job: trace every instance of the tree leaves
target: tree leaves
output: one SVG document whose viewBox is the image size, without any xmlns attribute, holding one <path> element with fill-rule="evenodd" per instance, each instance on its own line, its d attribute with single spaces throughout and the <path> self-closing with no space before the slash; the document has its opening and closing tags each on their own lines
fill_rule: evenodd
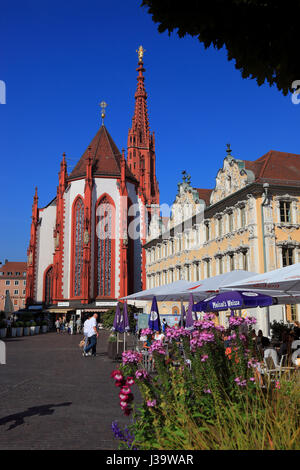
<svg viewBox="0 0 300 470">
<path fill-rule="evenodd" d="M 256 79 L 258 85 L 262 86 L 266 82 L 271 86 L 275 84 L 279 90 L 286 96 L 292 89 L 293 80 L 300 80 L 300 64 L 298 58 L 300 42 L 299 27 L 300 1 L 285 0 L 284 2 L 280 0 L 187 0 L 180 2 L 174 2 L 170 0 L 142 0 L 141 6 L 146 7 L 154 22 L 159 23 L 158 28 L 159 33 L 168 31 L 169 35 L 175 30 L 180 38 L 186 35 L 196 36 L 206 49 L 211 46 L 219 50 L 225 46 L 228 53 L 228 61 L 235 60 L 235 68 L 241 71 L 242 78 Z"/>
</svg>

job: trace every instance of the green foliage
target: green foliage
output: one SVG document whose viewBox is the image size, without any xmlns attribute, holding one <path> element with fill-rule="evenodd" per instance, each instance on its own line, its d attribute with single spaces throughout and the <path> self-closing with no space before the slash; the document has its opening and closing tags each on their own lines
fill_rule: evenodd
<svg viewBox="0 0 300 470">
<path fill-rule="evenodd" d="M 270 324 L 270 328 L 272 332 L 272 336 L 277 339 L 280 340 L 281 340 L 283 333 L 289 333 L 291 330 L 289 326 L 281 321 L 282 322 L 278 322 L 275 320 Z"/>
<path fill-rule="evenodd" d="M 17 329 L 19 327 L 24 327 L 24 322 L 20 321 L 17 321 L 16 324 Z"/>
<path fill-rule="evenodd" d="M 141 6 L 146 7 L 154 22 L 159 24 L 158 31 L 161 33 L 167 30 L 169 34 L 176 30 L 180 39 L 186 35 L 196 36 L 205 48 L 212 46 L 218 49 L 226 48 L 229 61 L 234 60 L 236 69 L 240 70 L 242 77 L 256 79 L 259 86 L 267 82 L 270 86 L 274 84 L 285 96 L 291 89 L 293 80 L 300 80 L 300 65 L 296 58 L 300 43 L 298 19 L 300 11 L 300 1 L 260 0 L 212 0 L 208 1 L 188 0 L 177 2 L 170 0 L 142 0 Z"/>
<path fill-rule="evenodd" d="M 116 307 L 114 307 L 101 314 L 101 324 L 102 322 L 104 328 L 109 329 L 111 329 L 113 325 L 114 319 L 115 317 Z M 130 329 L 134 331 L 135 327 L 135 323 L 134 314 L 139 310 L 134 306 L 128 305 L 128 317 L 129 321 Z M 123 305 L 124 304 L 120 303 L 120 310 L 123 311 Z"/>
<path fill-rule="evenodd" d="M 117 341 L 117 337 L 116 334 L 111 334 L 108 338 L 108 342 L 115 342 Z"/>
<path fill-rule="evenodd" d="M 164 352 L 153 347 L 152 352 L 156 371 L 150 376 L 137 377 L 136 381 L 142 400 L 140 404 L 134 406 L 133 423 L 130 428 L 135 437 L 134 444 L 140 450 L 262 450 L 298 449 L 300 444 L 299 375 L 295 374 L 290 380 L 283 375 L 279 382 L 265 379 L 258 373 L 255 344 L 250 331 L 247 336 L 240 335 L 238 327 L 245 319 L 231 319 L 232 325 L 230 347 L 226 347 L 220 329 L 213 324 L 212 317 L 207 320 L 196 323 L 197 327 L 190 337 L 184 330 L 168 329 L 168 342 Z M 124 377 L 135 377 L 136 373 L 145 373 L 140 363 L 133 360 L 134 353 L 129 351 L 120 369 Z"/>
</svg>

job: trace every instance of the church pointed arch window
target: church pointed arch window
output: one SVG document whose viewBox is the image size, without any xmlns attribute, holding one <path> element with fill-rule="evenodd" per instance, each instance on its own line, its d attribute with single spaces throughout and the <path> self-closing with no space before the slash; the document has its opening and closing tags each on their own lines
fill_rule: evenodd
<svg viewBox="0 0 300 470">
<path fill-rule="evenodd" d="M 82 294 L 82 284 L 83 262 L 84 238 L 84 205 L 83 201 L 81 197 L 78 197 L 73 206 L 73 258 L 72 279 L 73 297 L 80 297 Z"/>
<path fill-rule="evenodd" d="M 96 207 L 96 241 L 95 246 L 96 250 L 95 257 L 95 289 L 97 298 L 114 298 L 115 292 L 115 211 L 115 206 L 112 200 L 108 195 L 104 195 L 99 200 Z"/>
<path fill-rule="evenodd" d="M 53 303 L 53 266 L 51 266 L 45 271 L 44 280 L 44 301 L 46 305 L 49 305 Z"/>
</svg>

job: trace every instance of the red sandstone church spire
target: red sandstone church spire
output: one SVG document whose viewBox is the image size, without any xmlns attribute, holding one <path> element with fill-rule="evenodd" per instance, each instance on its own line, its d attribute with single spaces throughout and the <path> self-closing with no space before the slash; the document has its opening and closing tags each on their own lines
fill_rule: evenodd
<svg viewBox="0 0 300 470">
<path fill-rule="evenodd" d="M 143 56 L 145 51 L 141 45 L 137 51 L 139 58 L 137 72 L 138 70 L 137 87 L 135 95 L 135 106 L 134 115 L 132 119 L 132 126 L 128 134 L 128 164 L 131 171 L 140 184 L 140 188 L 145 200 L 146 205 L 155 204 L 159 204 L 159 189 L 156 177 L 155 164 L 155 142 L 154 133 L 150 133 L 147 105 L 147 94 L 144 85 L 144 74 L 145 70 L 143 66 Z"/>
<path fill-rule="evenodd" d="M 26 301 L 26 305 L 29 305 L 32 301 L 34 297 L 34 278 L 35 272 L 36 252 L 36 248 L 37 228 L 39 216 L 38 201 L 37 187 L 36 186 L 33 200 L 32 211 L 32 217 L 30 237 L 30 241 L 27 253 L 28 258 L 27 263 Z"/>
</svg>

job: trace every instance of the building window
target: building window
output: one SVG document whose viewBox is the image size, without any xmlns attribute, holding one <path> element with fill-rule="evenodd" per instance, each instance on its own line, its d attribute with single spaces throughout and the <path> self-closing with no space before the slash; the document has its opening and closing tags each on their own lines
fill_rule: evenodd
<svg viewBox="0 0 300 470">
<path fill-rule="evenodd" d="M 24 287 L 26 284 L 26 280 L 23 281 Z"/>
<path fill-rule="evenodd" d="M 177 307 L 173 307 L 172 310 L 172 314 L 175 315 L 179 315 L 179 308 Z"/>
<path fill-rule="evenodd" d="M 210 239 L 210 225 L 209 223 L 205 223 L 205 239 L 207 243 Z"/>
<path fill-rule="evenodd" d="M 26 290 L 23 290 L 23 295 L 27 294 L 26 293 Z"/>
<path fill-rule="evenodd" d="M 15 274 L 16 276 L 20 276 L 22 274 L 20 272 L 16 272 Z"/>
<path fill-rule="evenodd" d="M 16 286 L 19 285 L 19 281 L 14 281 L 14 285 Z"/>
<path fill-rule="evenodd" d="M 297 321 L 298 317 L 297 319 L 297 305 L 293 304 L 291 306 L 291 321 L 293 322 Z"/>
<path fill-rule="evenodd" d="M 293 259 L 294 249 L 292 248 L 285 247 L 283 248 L 282 249 L 282 263 L 283 267 L 288 266 L 293 264 Z"/>
<path fill-rule="evenodd" d="M 240 208 L 240 214 L 241 228 L 244 228 L 246 225 L 246 211 L 244 206 Z"/>
<path fill-rule="evenodd" d="M 206 275 L 208 279 L 211 275 L 211 265 L 210 260 L 207 260 L 206 263 Z"/>
<path fill-rule="evenodd" d="M 223 233 L 222 219 L 221 216 L 218 220 L 218 233 L 219 237 L 222 237 Z"/>
<path fill-rule="evenodd" d="M 291 222 L 291 203 L 286 201 L 280 201 L 280 222 L 284 223 Z"/>
<path fill-rule="evenodd" d="M 115 246 L 114 223 L 115 225 L 115 206 L 108 196 L 104 196 L 100 201 L 97 208 L 97 240 L 96 245 L 97 249 L 96 262 L 97 263 L 96 288 L 97 297 L 114 297 L 114 286 Z"/>
<path fill-rule="evenodd" d="M 19 290 L 14 290 L 14 295 L 19 295 Z"/>
<path fill-rule="evenodd" d="M 234 254 L 230 254 L 229 257 L 230 271 L 233 271 L 235 269 L 234 260 Z"/>
<path fill-rule="evenodd" d="M 229 231 L 229 233 L 233 232 L 233 214 L 231 211 L 228 215 Z"/>
<path fill-rule="evenodd" d="M 243 266 L 243 270 L 247 271 L 248 269 L 248 256 L 247 251 L 243 251 L 245 252 L 242 252 L 242 258 Z"/>
<path fill-rule="evenodd" d="M 221 256 L 220 258 L 219 256 L 218 261 L 219 274 L 223 274 L 223 260 Z"/>
<path fill-rule="evenodd" d="M 73 215 L 74 219 L 73 230 L 74 230 L 73 234 L 74 246 L 73 250 L 74 262 L 73 272 L 74 278 L 74 287 L 73 285 L 74 293 L 75 297 L 81 296 L 82 292 L 82 283 L 83 261 L 84 233 L 84 205 L 82 199 L 79 197 L 74 206 L 74 211 Z"/>
<path fill-rule="evenodd" d="M 52 304 L 52 300 L 53 284 L 53 268 L 52 266 L 46 271 L 45 278 L 45 303 L 49 305 L 50 304 Z"/>
<path fill-rule="evenodd" d="M 187 265 L 186 268 L 186 277 L 187 275 L 186 280 L 189 281 L 190 281 L 190 265 Z"/>
<path fill-rule="evenodd" d="M 5 285 L 10 285 L 10 281 L 8 280 L 6 280 Z"/>
<path fill-rule="evenodd" d="M 9 295 L 10 291 L 8 290 L 6 290 L 5 293 L 7 295 Z"/>
</svg>

